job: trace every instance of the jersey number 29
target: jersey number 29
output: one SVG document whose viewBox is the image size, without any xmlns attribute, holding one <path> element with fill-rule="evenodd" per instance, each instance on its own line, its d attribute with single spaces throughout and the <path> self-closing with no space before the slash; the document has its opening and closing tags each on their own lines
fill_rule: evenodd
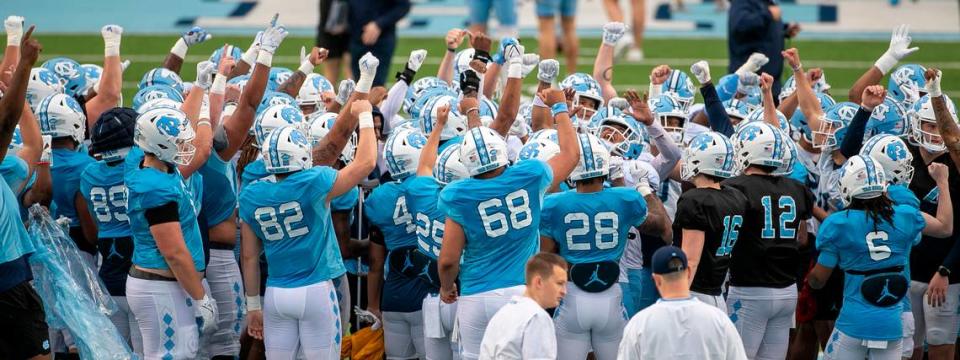
<svg viewBox="0 0 960 360">
<path fill-rule="evenodd" d="M 302 236 L 308 233 L 309 229 L 307 225 L 300 223 L 303 219 L 301 205 L 296 201 L 282 203 L 279 207 L 260 207 L 255 210 L 254 215 L 260 227 L 261 232 L 267 241 L 275 241 L 283 239 L 286 236 L 290 238 Z"/>
<path fill-rule="evenodd" d="M 477 209 L 484 227 L 486 235 L 490 237 L 498 237 L 508 233 L 508 226 L 515 230 L 522 229 L 532 224 L 532 213 L 529 204 L 529 199 L 528 192 L 522 188 L 506 195 L 504 199 L 495 198 L 484 201 L 479 204 Z M 504 212 L 504 207 L 509 216 L 509 223 L 507 215 Z"/>
</svg>

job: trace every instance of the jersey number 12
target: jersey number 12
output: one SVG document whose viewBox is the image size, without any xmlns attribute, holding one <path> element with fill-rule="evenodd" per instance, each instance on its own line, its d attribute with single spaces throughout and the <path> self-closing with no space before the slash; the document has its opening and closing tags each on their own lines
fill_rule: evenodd
<svg viewBox="0 0 960 360">
<path fill-rule="evenodd" d="M 787 222 L 792 222 L 796 220 L 796 209 L 795 200 L 790 196 L 785 196 L 779 197 L 778 204 L 780 211 L 778 222 L 779 224 L 779 233 L 773 227 L 773 208 L 771 198 L 769 195 L 761 198 L 761 202 L 764 209 L 764 226 L 761 233 L 761 237 L 765 239 L 770 239 L 777 238 L 778 233 L 780 239 L 793 239 L 796 235 L 796 229 L 787 227 Z"/>
</svg>

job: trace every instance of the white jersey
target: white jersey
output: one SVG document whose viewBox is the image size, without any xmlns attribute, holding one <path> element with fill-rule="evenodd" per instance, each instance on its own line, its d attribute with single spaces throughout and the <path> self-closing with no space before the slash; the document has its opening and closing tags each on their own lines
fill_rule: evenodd
<svg viewBox="0 0 960 360">
<path fill-rule="evenodd" d="M 508 151 L 508 159 L 512 162 L 516 162 L 520 151 L 524 145 L 521 139 L 513 135 L 509 135 L 506 140 Z"/>
<path fill-rule="evenodd" d="M 619 350 L 618 359 L 623 360 L 650 359 L 747 359 L 739 334 L 725 312 L 715 307 L 705 304 L 695 298 L 691 297 L 686 299 L 659 300 L 653 305 L 641 311 L 629 321 L 624 331 Z"/>
<path fill-rule="evenodd" d="M 655 169 L 648 161 L 654 158 L 648 154 L 643 154 L 639 159 L 633 160 L 624 160 L 623 168 L 624 170 L 624 182 L 627 187 L 635 187 L 638 181 L 638 177 L 642 176 L 646 178 L 651 188 L 655 191 L 659 191 L 660 185 L 660 178 L 658 173 Z M 621 282 L 626 282 L 626 269 L 638 269 L 642 268 L 643 264 L 641 244 L 639 237 L 639 233 L 636 228 L 631 228 L 629 232 L 629 240 L 626 245 L 624 253 L 620 261 L 621 274 L 620 279 Z"/>
<path fill-rule="evenodd" d="M 548 313 L 529 297 L 523 296 L 515 296 L 492 317 L 484 333 L 479 359 L 483 360 L 534 359 L 557 359 L 556 335 L 553 321 Z"/>
</svg>

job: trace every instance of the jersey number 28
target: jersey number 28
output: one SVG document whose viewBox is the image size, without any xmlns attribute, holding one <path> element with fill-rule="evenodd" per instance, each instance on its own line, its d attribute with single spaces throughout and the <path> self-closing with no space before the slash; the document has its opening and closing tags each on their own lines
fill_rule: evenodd
<svg viewBox="0 0 960 360">
<path fill-rule="evenodd" d="M 529 204 L 529 200 L 528 191 L 521 189 L 507 194 L 503 199 L 495 198 L 480 202 L 477 209 L 484 227 L 486 235 L 490 237 L 498 237 L 508 233 L 508 226 L 515 230 L 522 229 L 532 224 L 532 213 Z M 507 214 L 509 214 L 509 223 L 508 218 Z"/>
<path fill-rule="evenodd" d="M 596 214 L 591 222 L 589 215 L 585 213 L 580 212 L 566 214 L 564 218 L 564 223 L 568 225 L 578 221 L 581 225 L 578 227 L 568 229 L 565 235 L 568 249 L 572 251 L 581 250 L 591 250 L 591 242 L 589 239 L 585 242 L 581 241 L 575 241 L 574 236 L 581 236 L 589 234 L 591 225 L 593 224 L 595 234 L 593 243 L 595 244 L 596 249 L 602 250 L 609 249 L 616 247 L 619 241 L 618 237 L 619 221 L 618 215 L 614 212 L 601 212 Z"/>
<path fill-rule="evenodd" d="M 303 219 L 301 205 L 296 201 L 282 203 L 279 207 L 260 207 L 255 210 L 254 215 L 260 227 L 261 232 L 267 241 L 275 241 L 283 239 L 286 236 L 290 238 L 302 236 L 308 233 L 309 229 L 307 225 L 300 223 Z"/>
</svg>

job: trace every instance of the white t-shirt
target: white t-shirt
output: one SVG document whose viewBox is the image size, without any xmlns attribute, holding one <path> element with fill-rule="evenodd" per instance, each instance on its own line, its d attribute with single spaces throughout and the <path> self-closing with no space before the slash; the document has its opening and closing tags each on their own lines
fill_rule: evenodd
<svg viewBox="0 0 960 360">
<path fill-rule="evenodd" d="M 479 360 L 538 359 L 557 359 L 556 335 L 553 322 L 548 313 L 529 297 L 523 296 L 514 296 L 509 303 L 502 307 L 491 319 L 487 327 L 482 340 Z"/>
<path fill-rule="evenodd" d="M 630 320 L 624 330 L 617 360 L 656 359 L 682 360 L 687 359 L 746 359 L 745 351 L 739 334 L 725 312 L 691 297 L 687 299 L 667 300 L 661 299 L 651 306 L 641 311 Z"/>
</svg>

